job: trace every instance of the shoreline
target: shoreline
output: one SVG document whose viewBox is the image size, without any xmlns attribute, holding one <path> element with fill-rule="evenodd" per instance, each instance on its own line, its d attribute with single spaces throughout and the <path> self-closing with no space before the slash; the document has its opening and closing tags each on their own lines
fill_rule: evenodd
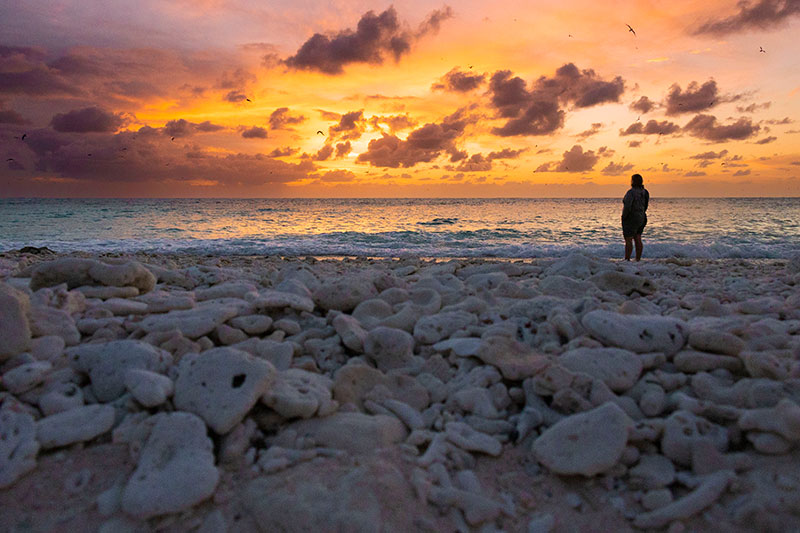
<svg viewBox="0 0 800 533">
<path fill-rule="evenodd" d="M 599 530 L 739 531 L 800 528 L 800 449 L 800 259 L 740 259 L 646 258 L 640 263 L 581 255 L 532 258 L 421 258 L 212 256 L 185 254 L 28 254 L 0 252 L 0 417 L 18 432 L 0 443 L 0 503 L 9 524 L 34 530 L 182 530 L 201 527 L 203 531 L 330 530 L 347 526 L 359 530 L 538 531 Z"/>
</svg>

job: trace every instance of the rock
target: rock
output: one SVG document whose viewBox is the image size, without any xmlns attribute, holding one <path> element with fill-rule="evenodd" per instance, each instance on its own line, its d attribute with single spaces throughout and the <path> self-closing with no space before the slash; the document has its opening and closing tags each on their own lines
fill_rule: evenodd
<svg viewBox="0 0 800 533">
<path fill-rule="evenodd" d="M 215 491 L 219 478 L 219 472 L 214 465 L 213 445 L 206 433 L 206 427 L 198 417 L 189 413 L 176 412 L 167 414 L 160 414 L 140 455 L 137 466 L 125 487 L 122 496 L 122 508 L 124 512 L 141 520 L 155 516 L 183 511 L 210 497 Z"/>
<path fill-rule="evenodd" d="M 629 431 L 633 428 L 633 422 L 616 404 L 608 402 L 592 410 L 567 417 L 549 428 L 534 441 L 532 450 L 538 461 L 556 473 L 570 475 L 580 474 L 588 477 L 611 469 L 621 457 L 627 444 Z"/>
<path fill-rule="evenodd" d="M 697 350 L 719 354 L 734 356 L 738 356 L 745 346 L 744 340 L 732 334 L 721 331 L 706 329 L 693 329 L 690 333 L 688 339 L 689 345 Z"/>
<path fill-rule="evenodd" d="M 36 424 L 37 439 L 44 449 L 63 446 L 74 443 L 88 441 L 110 430 L 115 422 L 115 410 L 113 406 L 96 404 L 78 407 L 42 418 Z"/>
<path fill-rule="evenodd" d="M 34 362 L 21 365 L 16 367 L 2 375 L 0 382 L 10 393 L 18 395 L 34 387 L 43 381 L 52 368 L 52 364 L 48 362 Z"/>
<path fill-rule="evenodd" d="M 315 415 L 322 416 L 327 416 L 336 410 L 337 406 L 336 402 L 332 400 L 333 381 L 326 376 L 309 372 L 298 368 L 294 368 L 279 373 L 267 392 L 262 397 L 263 402 L 285 418 L 309 418 Z"/>
<path fill-rule="evenodd" d="M 743 369 L 743 362 L 737 357 L 700 352 L 692 350 L 682 350 L 673 357 L 673 363 L 678 370 L 685 373 L 691 374 L 719 369 L 724 369 L 734 373 L 740 373 Z"/>
<path fill-rule="evenodd" d="M 664 507 L 672 503 L 673 499 L 672 492 L 667 488 L 660 488 L 662 489 L 648 490 L 642 497 L 641 504 L 646 510 L 650 511 Z"/>
<path fill-rule="evenodd" d="M 372 280 L 365 276 L 358 276 L 353 275 L 323 280 L 313 293 L 314 302 L 324 309 L 351 312 L 360 302 L 377 296 L 378 292 Z"/>
<path fill-rule="evenodd" d="M 76 326 L 74 319 L 65 311 L 51 307 L 37 305 L 32 307 L 30 314 L 30 325 L 32 334 L 37 337 L 54 335 L 60 337 L 64 340 L 66 345 L 72 346 L 78 344 L 81 339 L 81 335 Z"/>
<path fill-rule="evenodd" d="M 272 327 L 273 321 L 271 317 L 264 315 L 249 315 L 245 316 L 239 316 L 234 318 L 229 321 L 230 325 L 234 327 L 242 330 L 249 335 L 260 335 L 268 331 Z"/>
<path fill-rule="evenodd" d="M 579 253 L 572 253 L 566 257 L 556 261 L 545 270 L 544 274 L 548 276 L 555 275 L 561 275 L 579 279 L 585 279 L 591 276 L 596 269 L 595 261 Z"/>
<path fill-rule="evenodd" d="M 208 288 L 194 290 L 197 301 L 203 301 L 221 298 L 236 298 L 243 299 L 248 293 L 257 292 L 257 288 L 254 284 L 244 281 L 227 281 Z"/>
<path fill-rule="evenodd" d="M 70 410 L 84 405 L 84 397 L 81 389 L 76 383 L 60 383 L 48 387 L 46 392 L 41 395 L 38 400 L 38 405 L 43 414 L 47 416 L 57 413 Z"/>
<path fill-rule="evenodd" d="M 539 513 L 534 513 L 530 518 L 527 528 L 527 533 L 551 533 L 555 527 L 555 519 L 551 513 Z"/>
<path fill-rule="evenodd" d="M 30 414 L 22 412 L 16 412 L 9 409 L 2 409 L 0 413 L 0 489 L 8 488 L 26 473 L 35 468 L 36 464 L 36 457 L 40 447 L 36 439 L 36 423 Z"/>
<path fill-rule="evenodd" d="M 174 392 L 174 386 L 172 380 L 166 376 L 161 374 L 142 369 L 130 368 L 124 373 L 124 382 L 127 389 L 131 394 L 135 400 L 145 407 L 150 408 L 163 404 Z"/>
<path fill-rule="evenodd" d="M 386 447 L 404 440 L 407 435 L 407 431 L 403 423 L 393 416 L 379 415 L 368 415 L 356 412 L 338 412 L 327 417 L 302 420 L 288 425 L 286 429 L 291 429 L 302 435 L 312 438 L 317 445 L 327 447 L 345 450 L 355 454 L 370 454 L 380 448 Z"/>
<path fill-rule="evenodd" d="M 314 309 L 314 303 L 310 298 L 293 293 L 275 290 L 263 290 L 256 294 L 250 293 L 245 298 L 258 310 L 268 311 L 289 308 L 298 311 L 312 312 Z"/>
<path fill-rule="evenodd" d="M 217 434 L 225 434 L 243 419 L 246 414 L 267 390 L 275 376 L 275 369 L 272 364 L 242 351 L 231 348 L 215 348 L 199 354 L 187 354 L 181 361 L 175 386 L 174 403 L 176 408 L 198 414 Z"/>
<path fill-rule="evenodd" d="M 784 438 L 776 434 L 756 431 L 749 431 L 746 436 L 747 440 L 751 442 L 753 446 L 758 452 L 770 455 L 781 455 L 789 452 L 792 448 L 793 444 Z"/>
<path fill-rule="evenodd" d="M 31 353 L 37 360 L 44 361 L 54 361 L 63 355 L 66 344 L 62 337 L 54 335 L 35 338 L 31 343 Z"/>
<path fill-rule="evenodd" d="M 609 344 L 639 353 L 656 352 L 663 352 L 669 356 L 677 352 L 685 345 L 688 333 L 688 326 L 684 321 L 670 317 L 656 316 L 627 315 L 601 310 L 595 310 L 587 313 L 582 320 L 582 324 L 589 332 L 593 336 L 605 344 Z"/>
<path fill-rule="evenodd" d="M 221 304 L 217 305 L 209 305 L 187 310 L 179 310 L 157 315 L 152 314 L 144 318 L 139 325 L 145 332 L 149 333 L 165 331 L 178 330 L 186 337 L 190 339 L 196 339 L 212 332 L 220 325 L 239 314 L 238 309 L 232 305 Z"/>
<path fill-rule="evenodd" d="M 627 350 L 616 348 L 578 348 L 564 353 L 558 359 L 559 364 L 575 372 L 582 372 L 599 379 L 606 383 L 615 392 L 623 392 L 631 388 L 638 380 L 643 368 L 642 361 L 638 355 Z"/>
<path fill-rule="evenodd" d="M 493 403 L 491 394 L 489 390 L 483 387 L 466 387 L 458 390 L 451 394 L 451 398 L 462 411 L 470 413 L 486 418 L 498 418 L 499 414 L 497 409 Z"/>
<path fill-rule="evenodd" d="M 363 364 L 349 364 L 340 368 L 334 375 L 333 396 L 340 404 L 351 403 L 363 409 L 363 401 L 366 395 L 379 384 L 388 388 L 394 398 L 410 405 L 415 409 L 421 411 L 428 406 L 430 396 L 426 388 L 414 378 L 400 374 L 387 375 L 379 370 Z"/>
<path fill-rule="evenodd" d="M 29 348 L 31 341 L 31 331 L 28 319 L 28 314 L 30 310 L 30 301 L 28 296 L 24 293 L 15 289 L 4 283 L 0 283 L 0 363 L 17 354 L 25 351 Z"/>
<path fill-rule="evenodd" d="M 96 309 L 102 309 L 107 310 L 114 315 L 117 316 L 140 315 L 148 313 L 149 309 L 147 303 L 118 298 L 111 298 L 96 306 Z"/>
<path fill-rule="evenodd" d="M 89 286 L 80 286 L 73 290 L 81 293 L 87 298 L 95 298 L 103 300 L 106 300 L 114 298 L 132 298 L 140 295 L 140 292 L 138 288 L 130 286 L 123 287 Z"/>
<path fill-rule="evenodd" d="M 562 299 L 576 299 L 581 297 L 586 294 L 588 290 L 596 288 L 591 283 L 574 279 L 571 277 L 560 275 L 552 275 L 542 278 L 537 288 L 544 294 Z"/>
<path fill-rule="evenodd" d="M 497 368 L 506 379 L 521 381 L 538 373 L 550 364 L 548 360 L 544 355 L 534 352 L 532 348 L 508 336 L 498 335 L 488 337 L 480 342 L 476 355 L 481 361 Z M 472 341 L 472 339 L 454 339 L 454 341 Z"/>
<path fill-rule="evenodd" d="M 705 419 L 685 410 L 678 410 L 671 414 L 665 421 L 661 443 L 662 453 L 674 462 L 683 466 L 691 466 L 693 449 L 700 442 L 706 442 L 710 444 L 720 452 L 725 452 L 728 447 L 728 434 L 725 428 L 712 423 Z"/>
<path fill-rule="evenodd" d="M 245 332 L 237 328 L 232 327 L 225 324 L 220 324 L 215 330 L 215 334 L 220 343 L 224 345 L 233 345 L 247 340 L 248 336 Z"/>
<path fill-rule="evenodd" d="M 376 298 L 372 298 L 361 302 L 356 306 L 351 315 L 364 329 L 368 330 L 379 325 L 385 320 L 392 316 L 394 312 L 392 307 L 389 303 L 382 299 Z"/>
<path fill-rule="evenodd" d="M 642 455 L 637 465 L 629 470 L 629 476 L 632 486 L 639 487 L 650 490 L 668 486 L 675 480 L 675 466 L 670 460 L 662 455 L 652 454 Z"/>
<path fill-rule="evenodd" d="M 419 319 L 414 327 L 414 338 L 418 342 L 424 344 L 433 344 L 443 339 L 449 338 L 455 331 L 477 323 L 477 317 L 470 313 L 462 311 L 454 311 L 452 312 L 441 312 L 435 315 L 425 316 Z"/>
<path fill-rule="evenodd" d="M 743 413 L 738 421 L 739 427 L 744 430 L 755 430 L 774 433 L 793 443 L 800 443 L 800 407 L 790 399 L 784 397 L 775 407 L 749 410 Z"/>
<path fill-rule="evenodd" d="M 445 432 L 447 440 L 464 450 L 474 452 L 479 452 L 494 456 L 499 456 L 502 451 L 502 445 L 496 438 L 481 432 L 475 430 L 467 424 L 460 422 L 448 422 L 445 427 Z"/>
<path fill-rule="evenodd" d="M 118 264 L 108 264 L 92 259 L 70 258 L 63 258 L 39 264 L 32 272 L 31 289 L 35 291 L 43 287 L 49 287 L 65 283 L 71 289 L 82 286 L 91 286 L 100 285 L 117 287 L 134 286 L 142 293 L 150 292 L 156 285 L 156 277 L 139 262 L 134 261 Z"/>
<path fill-rule="evenodd" d="M 402 330 L 380 326 L 369 331 L 364 342 L 364 352 L 372 360 L 381 371 L 387 371 L 408 366 L 413 360 L 414 338 L 408 333 Z"/>
<path fill-rule="evenodd" d="M 105 343 L 84 344 L 70 350 L 69 354 L 74 369 L 89 374 L 92 391 L 99 401 L 104 402 L 112 401 L 122 395 L 126 389 L 125 382 L 126 372 L 131 369 L 138 369 L 161 373 L 165 372 L 172 363 L 172 356 L 167 352 L 142 341 L 134 340 L 122 340 Z"/>
<path fill-rule="evenodd" d="M 651 279 L 638 275 L 609 270 L 597 274 L 589 278 L 589 281 L 593 283 L 602 290 L 616 292 L 625 295 L 630 295 L 636 292 L 643 295 L 653 294 L 656 290 L 656 285 Z"/>
<path fill-rule="evenodd" d="M 332 324 L 338 334 L 341 338 L 344 345 L 351 350 L 357 353 L 364 353 L 364 344 L 368 333 L 362 328 L 357 319 L 351 316 L 344 314 L 339 314 L 333 319 Z"/>
<path fill-rule="evenodd" d="M 705 477 L 697 489 L 687 495 L 667 505 L 656 510 L 640 514 L 632 521 L 635 527 L 645 529 L 655 529 L 663 527 L 674 521 L 686 519 L 708 507 L 718 499 L 735 478 L 735 474 L 726 470 L 713 473 Z"/>
</svg>

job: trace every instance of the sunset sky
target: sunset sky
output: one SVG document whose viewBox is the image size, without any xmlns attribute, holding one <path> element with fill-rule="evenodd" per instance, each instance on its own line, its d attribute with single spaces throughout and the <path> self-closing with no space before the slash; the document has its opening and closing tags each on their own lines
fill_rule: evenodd
<svg viewBox="0 0 800 533">
<path fill-rule="evenodd" d="M 633 172 L 640 172 L 654 196 L 800 196 L 800 0 L 668 0 L 462 1 L 447 3 L 415 1 L 211 0 L 127 1 L 0 0 L 0 196 L 141 197 L 590 197 L 623 195 Z"/>
</svg>

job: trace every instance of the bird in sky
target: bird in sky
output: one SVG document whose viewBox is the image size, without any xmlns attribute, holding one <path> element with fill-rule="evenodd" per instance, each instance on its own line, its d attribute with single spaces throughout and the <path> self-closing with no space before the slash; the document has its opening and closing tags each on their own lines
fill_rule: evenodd
<svg viewBox="0 0 800 533">
<path fill-rule="evenodd" d="M 247 98 L 246 99 L 247 102 L 252 102 L 251 99 Z"/>
<path fill-rule="evenodd" d="M 759 52 L 762 53 L 766 53 L 766 51 L 762 48 L 764 47 L 758 47 L 760 48 Z"/>
<path fill-rule="evenodd" d="M 8 158 L 6 161 L 8 162 L 15 161 L 14 158 Z"/>
<path fill-rule="evenodd" d="M 175 139 L 174 135 L 172 138 L 171 136 L 171 141 L 174 141 Z"/>
<path fill-rule="evenodd" d="M 23 140 L 24 141 L 27 136 L 27 133 L 25 133 L 21 136 L 21 140 Z"/>
<path fill-rule="evenodd" d="M 634 29 L 628 24 L 625 25 L 629 28 L 629 32 L 633 33 L 634 36 L 636 36 L 636 33 Z"/>
<path fill-rule="evenodd" d="M 319 129 L 316 133 L 324 136 L 324 132 L 320 130 Z"/>
</svg>

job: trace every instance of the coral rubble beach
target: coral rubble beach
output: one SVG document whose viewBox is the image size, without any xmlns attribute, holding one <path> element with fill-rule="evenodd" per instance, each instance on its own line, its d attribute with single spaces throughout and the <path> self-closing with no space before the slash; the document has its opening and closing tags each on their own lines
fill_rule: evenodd
<svg viewBox="0 0 800 533">
<path fill-rule="evenodd" d="M 493 531 L 800 530 L 800 260 L 710 260 L 671 258 L 628 263 L 579 255 L 519 261 L 222 257 L 160 255 L 104 256 L 9 252 L 0 255 L 0 527 L 5 531 Z"/>
</svg>

